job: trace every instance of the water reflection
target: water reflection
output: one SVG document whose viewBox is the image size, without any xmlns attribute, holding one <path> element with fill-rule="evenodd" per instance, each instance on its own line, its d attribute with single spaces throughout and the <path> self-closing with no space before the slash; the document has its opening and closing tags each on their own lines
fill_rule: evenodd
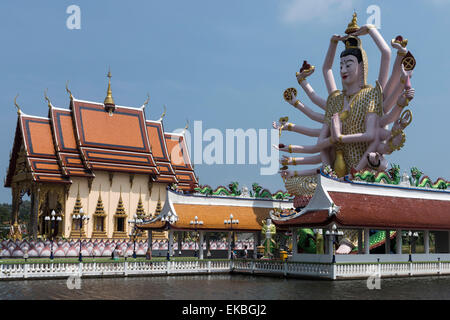
<svg viewBox="0 0 450 320">
<path fill-rule="evenodd" d="M 335 281 L 292 279 L 239 275 L 200 275 L 197 276 L 139 277 L 121 278 L 87 278 L 81 280 L 81 289 L 68 289 L 67 279 L 48 280 L 4 281 L 0 282 L 0 299 L 8 300 L 15 299 L 115 299 L 127 300 L 131 299 L 146 300 L 154 299 L 163 300 L 180 299 L 199 300 L 203 299 L 218 300 L 230 300 L 243 299 L 258 300 L 262 299 L 275 300 L 332 299 L 450 299 L 450 276 L 434 277 L 381 279 L 381 290 L 369 290 L 366 285 L 366 280 L 351 280 Z"/>
</svg>

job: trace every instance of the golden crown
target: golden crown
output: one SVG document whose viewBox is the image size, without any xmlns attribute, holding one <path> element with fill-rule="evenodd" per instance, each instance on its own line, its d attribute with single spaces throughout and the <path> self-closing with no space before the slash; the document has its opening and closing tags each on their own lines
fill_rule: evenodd
<svg viewBox="0 0 450 320">
<path fill-rule="evenodd" d="M 350 34 L 355 32 L 359 30 L 360 28 L 357 24 L 357 15 L 355 11 L 353 14 L 353 16 L 351 21 L 348 25 L 346 30 L 345 31 L 346 34 Z"/>
</svg>

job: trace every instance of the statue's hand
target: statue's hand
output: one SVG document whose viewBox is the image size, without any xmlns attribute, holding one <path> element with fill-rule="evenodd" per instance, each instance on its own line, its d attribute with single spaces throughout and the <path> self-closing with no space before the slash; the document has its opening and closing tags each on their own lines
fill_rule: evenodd
<svg viewBox="0 0 450 320">
<path fill-rule="evenodd" d="M 366 25 L 361 26 L 358 31 L 357 31 L 353 33 L 349 35 L 351 36 L 362 36 L 368 34 L 370 29 L 375 28 L 375 26 L 370 24 L 366 24 Z"/>
<path fill-rule="evenodd" d="M 273 120 L 272 126 L 274 129 L 278 129 L 277 130 L 281 128 L 282 131 L 284 128 L 284 124 L 283 126 L 280 122 L 274 121 Z"/>
<path fill-rule="evenodd" d="M 272 146 L 276 149 L 280 151 L 288 152 L 289 148 L 284 145 L 284 144 L 281 143 L 278 145 L 273 144 Z"/>
<path fill-rule="evenodd" d="M 349 36 L 343 36 L 335 34 L 335 35 L 332 36 L 330 40 L 332 42 L 338 42 L 346 39 Z"/>
<path fill-rule="evenodd" d="M 391 41 L 391 45 L 393 48 L 398 50 L 398 52 L 406 53 L 408 51 L 405 46 L 404 48 L 401 43 L 397 42 L 396 43 L 396 39 L 392 39 Z"/>
<path fill-rule="evenodd" d="M 300 72 L 297 72 L 296 75 L 297 81 L 299 82 L 305 79 L 314 73 L 316 67 L 312 66 L 311 67 Z"/>
<path fill-rule="evenodd" d="M 294 176 L 294 172 L 287 170 L 283 170 L 279 171 L 279 172 L 282 178 L 289 178 Z"/>
<path fill-rule="evenodd" d="M 291 165 L 292 163 L 291 157 L 286 157 L 288 156 L 283 155 L 283 159 L 280 159 L 279 161 L 281 165 Z M 281 151 L 283 151 L 282 149 Z"/>
<path fill-rule="evenodd" d="M 413 99 L 415 95 L 415 89 L 413 88 L 412 88 L 405 90 L 399 97 L 396 103 L 400 106 L 406 106 L 410 103 L 408 102 Z"/>
</svg>

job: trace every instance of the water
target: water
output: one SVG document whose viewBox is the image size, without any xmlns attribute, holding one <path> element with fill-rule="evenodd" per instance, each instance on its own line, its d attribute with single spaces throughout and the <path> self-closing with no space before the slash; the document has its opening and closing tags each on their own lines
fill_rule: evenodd
<svg viewBox="0 0 450 320">
<path fill-rule="evenodd" d="M 197 276 L 140 277 L 120 278 L 89 278 L 81 279 L 81 289 L 68 289 L 66 279 L 44 280 L 6 281 L 0 281 L 0 300 L 30 299 L 66 299 L 85 300 L 89 299 L 138 300 L 179 300 L 183 299 L 196 300 L 286 300 L 355 299 L 385 300 L 404 299 L 450 299 L 450 276 L 381 279 L 381 289 L 368 290 L 366 280 L 347 280 L 335 281 L 274 278 L 270 277 L 239 275 L 199 275 Z"/>
</svg>

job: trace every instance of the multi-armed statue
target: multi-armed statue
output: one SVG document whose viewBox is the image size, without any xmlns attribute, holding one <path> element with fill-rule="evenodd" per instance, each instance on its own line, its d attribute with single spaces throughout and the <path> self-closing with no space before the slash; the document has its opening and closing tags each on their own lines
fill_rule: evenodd
<svg viewBox="0 0 450 320">
<path fill-rule="evenodd" d="M 377 29 L 371 25 L 357 27 L 355 14 L 346 31 L 346 36 L 333 35 L 330 44 L 323 67 L 323 73 L 329 96 L 326 100 L 317 95 L 306 79 L 316 70 L 305 61 L 301 69 L 296 75 L 299 84 L 314 104 L 324 110 L 324 114 L 313 111 L 296 98 L 297 92 L 294 88 L 287 89 L 284 94 L 285 100 L 313 120 L 322 124 L 322 128 L 313 129 L 284 121 L 274 122 L 273 127 L 280 130 L 286 130 L 317 138 L 316 144 L 308 146 L 284 145 L 274 146 L 281 151 L 293 153 L 319 154 L 307 157 L 289 157 L 283 156 L 281 173 L 284 178 L 312 176 L 318 169 L 306 170 L 287 170 L 288 165 L 316 164 L 329 165 L 341 177 L 368 168 L 378 170 L 386 170 L 386 162 L 383 156 L 401 148 L 405 140 L 403 130 L 412 120 L 411 112 L 402 110 L 415 95 L 409 80 L 416 62 L 406 48 L 407 41 L 399 36 L 391 41 L 391 45 L 397 50 L 397 56 L 389 79 L 389 68 L 391 51 Z M 360 37 L 367 34 L 371 36 L 381 52 L 381 62 L 379 75 L 375 87 L 367 84 L 368 63 L 366 53 L 362 47 Z M 340 55 L 340 72 L 343 90 L 337 89 L 332 70 L 334 56 L 339 41 L 343 41 L 345 48 Z M 393 123 L 392 129 L 388 129 L 388 125 Z"/>
<path fill-rule="evenodd" d="M 357 26 L 356 12 L 345 31 L 346 36 L 332 35 L 322 70 L 329 97 L 325 99 L 317 95 L 306 79 L 314 73 L 315 68 L 304 61 L 302 68 L 296 74 L 297 81 L 313 103 L 322 109 L 324 113 L 315 112 L 297 99 L 297 90 L 291 87 L 284 92 L 284 99 L 311 119 L 322 124 L 321 128 L 310 128 L 287 122 L 286 117 L 272 124 L 275 129 L 292 131 L 308 136 L 317 138 L 316 143 L 308 146 L 281 144 L 274 147 L 284 152 L 294 153 L 315 154 L 307 157 L 284 157 L 280 161 L 283 166 L 280 171 L 289 192 L 301 196 L 312 194 L 314 190 L 316 175 L 320 168 L 332 169 L 339 179 L 347 176 L 350 180 L 357 171 L 365 170 L 384 171 L 388 165 L 384 156 L 404 146 L 405 138 L 403 131 L 413 118 L 410 110 L 402 111 L 414 97 L 415 92 L 410 83 L 410 78 L 415 65 L 415 59 L 406 48 L 407 40 L 399 36 L 391 41 L 391 46 L 398 52 L 389 78 L 391 50 L 377 29 L 372 25 Z M 374 86 L 367 85 L 368 63 L 366 53 L 363 48 L 360 37 L 369 34 L 382 54 L 378 78 Z M 342 90 L 337 89 L 332 67 L 339 41 L 343 42 L 345 48 L 340 55 L 340 73 L 342 84 Z M 308 164 L 321 164 L 318 168 L 306 170 L 289 170 L 289 166 L 305 165 Z"/>
</svg>

